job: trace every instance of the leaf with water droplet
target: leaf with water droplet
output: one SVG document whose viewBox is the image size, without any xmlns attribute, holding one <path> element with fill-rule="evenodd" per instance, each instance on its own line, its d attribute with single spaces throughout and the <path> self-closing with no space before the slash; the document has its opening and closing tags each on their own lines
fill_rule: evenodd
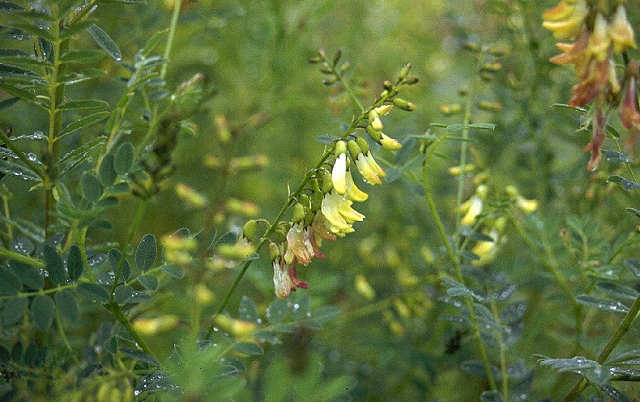
<svg viewBox="0 0 640 402">
<path fill-rule="evenodd" d="M 634 259 L 628 259 L 624 261 L 624 264 L 627 268 L 636 278 L 640 278 L 640 260 Z"/>
<path fill-rule="evenodd" d="M 146 289 L 152 291 L 153 291 L 157 290 L 158 286 L 158 281 L 156 277 L 152 275 L 141 275 L 137 277 L 137 281 Z"/>
<path fill-rule="evenodd" d="M 89 283 L 80 283 L 76 289 L 80 295 L 94 302 L 103 303 L 109 301 L 109 295 L 105 289 L 101 286 L 97 284 Z"/>
<path fill-rule="evenodd" d="M 132 143 L 127 141 L 119 146 L 115 154 L 114 161 L 114 168 L 117 174 L 122 175 L 128 173 L 131 168 L 133 164 L 135 152 L 135 148 Z"/>
<path fill-rule="evenodd" d="M 179 267 L 173 264 L 166 264 L 160 267 L 161 270 L 166 273 L 170 276 L 176 279 L 182 279 L 184 276 L 184 271 Z"/>
<path fill-rule="evenodd" d="M 141 240 L 136 250 L 135 256 L 136 266 L 141 270 L 145 271 L 151 268 L 155 262 L 157 251 L 157 244 L 155 236 L 152 234 L 145 234 Z"/>
<path fill-rule="evenodd" d="M 248 342 L 242 342 L 234 345 L 233 348 L 234 351 L 251 356 L 258 356 L 264 353 L 263 348 L 258 345 L 254 343 Z"/>
<path fill-rule="evenodd" d="M 598 289 L 606 293 L 610 296 L 614 297 L 634 301 L 640 294 L 636 290 L 630 287 L 625 286 L 610 282 L 600 282 L 596 285 Z"/>
<path fill-rule="evenodd" d="M 9 260 L 9 266 L 13 272 L 27 288 L 35 290 L 43 289 L 44 285 L 44 278 L 42 274 L 40 269 L 36 268 L 14 260 Z"/>
<path fill-rule="evenodd" d="M 260 318 L 254 301 L 247 296 L 243 296 L 240 302 L 238 310 L 238 317 L 242 320 L 250 321 L 255 322 Z"/>
<path fill-rule="evenodd" d="M 61 316 L 71 323 L 76 322 L 79 318 L 79 310 L 77 302 L 71 291 L 65 289 L 55 294 L 55 298 L 56 306 Z"/>
<path fill-rule="evenodd" d="M 55 284 L 63 284 L 66 280 L 66 272 L 64 268 L 63 260 L 54 247 L 47 244 L 43 249 L 43 256 L 47 271 L 49 272 L 49 277 L 51 281 Z"/>
<path fill-rule="evenodd" d="M 481 396 L 481 401 L 484 402 L 503 402 L 503 399 L 501 394 L 497 391 L 484 391 Z"/>
<path fill-rule="evenodd" d="M 146 353 L 142 351 L 133 349 L 125 348 L 121 348 L 119 351 L 131 358 L 140 361 L 148 363 L 155 366 L 159 366 L 159 363 L 153 357 Z"/>
<path fill-rule="evenodd" d="M 594 296 L 588 295 L 581 295 L 576 297 L 576 301 L 581 304 L 592 307 L 595 307 L 602 310 L 615 312 L 626 313 L 629 311 L 629 308 L 620 302 Z"/>
<path fill-rule="evenodd" d="M 621 391 L 608 384 L 604 384 L 598 386 L 606 395 L 610 397 L 613 402 L 633 402 L 632 399 L 627 396 Z"/>
<path fill-rule="evenodd" d="M 69 252 L 67 258 L 67 269 L 71 280 L 74 281 L 78 279 L 81 275 L 83 271 L 83 264 L 81 255 L 81 251 L 79 247 L 75 245 L 70 247 Z"/>
<path fill-rule="evenodd" d="M 97 25 L 93 24 L 87 28 L 87 30 L 96 43 L 115 60 L 119 61 L 123 58 L 120 50 L 118 46 L 108 34 Z"/>
<path fill-rule="evenodd" d="M 607 182 L 615 183 L 621 186 L 624 190 L 631 191 L 637 190 L 640 189 L 640 185 L 639 184 L 635 182 L 618 175 L 614 175 L 607 178 Z"/>
<path fill-rule="evenodd" d="M 29 300 L 26 298 L 13 298 L 6 301 L 5 302 L 2 307 L 2 323 L 5 328 L 13 325 L 21 321 L 25 311 L 27 309 Z"/>
<path fill-rule="evenodd" d="M 266 317 L 270 323 L 279 323 L 288 315 L 289 311 L 286 301 L 278 298 L 276 298 L 267 309 Z"/>
</svg>

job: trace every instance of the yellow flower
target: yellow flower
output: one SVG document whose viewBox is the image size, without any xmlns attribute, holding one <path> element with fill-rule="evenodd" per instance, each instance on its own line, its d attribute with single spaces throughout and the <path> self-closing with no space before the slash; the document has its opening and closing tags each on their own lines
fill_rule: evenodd
<svg viewBox="0 0 640 402">
<path fill-rule="evenodd" d="M 608 24 L 605 18 L 602 14 L 598 13 L 595 20 L 593 32 L 590 37 L 588 46 L 586 52 L 587 56 L 592 56 L 599 61 L 602 61 L 608 58 L 608 52 L 611 42 L 608 32 L 609 31 Z"/>
<path fill-rule="evenodd" d="M 331 192 L 324 196 L 321 206 L 321 210 L 329 225 L 329 230 L 339 236 L 343 236 L 354 231 L 352 225 L 354 222 L 364 220 L 365 216 L 351 208 L 352 201 L 346 199 L 338 194 Z"/>
<path fill-rule="evenodd" d="M 295 290 L 295 287 L 284 265 L 281 261 L 275 260 L 274 259 L 273 264 L 274 275 L 273 277 L 274 287 L 276 296 L 280 298 L 286 298 L 290 293 L 293 287 Z"/>
<path fill-rule="evenodd" d="M 476 193 L 469 199 L 463 203 L 460 207 L 462 213 L 465 213 L 465 215 L 462 219 L 461 224 L 468 226 L 471 226 L 474 222 L 477 216 L 482 212 L 483 206 L 483 201 L 488 191 L 487 185 L 481 185 L 476 189 Z"/>
<path fill-rule="evenodd" d="M 360 173 L 367 182 L 372 185 L 381 184 L 381 181 L 378 175 L 379 167 L 376 170 L 377 163 L 372 166 L 368 157 L 363 153 L 359 153 L 355 162 L 357 168 Z"/>
<path fill-rule="evenodd" d="M 332 170 L 332 183 L 334 188 L 338 194 L 345 194 L 346 190 L 346 182 L 347 164 L 346 153 L 343 152 L 337 157 Z"/>
<path fill-rule="evenodd" d="M 555 7 L 549 10 L 543 14 L 544 21 L 542 25 L 551 31 L 556 39 L 569 39 L 575 37 L 582 30 L 585 19 L 589 13 L 589 9 L 586 0 L 572 1 L 563 0 Z"/>
<path fill-rule="evenodd" d="M 620 53 L 630 47 L 636 48 L 636 45 L 634 37 L 634 31 L 627 18 L 624 6 L 619 5 L 616 11 L 613 21 L 610 26 L 609 35 L 613 42 L 615 51 Z"/>
<path fill-rule="evenodd" d="M 383 133 L 381 133 L 381 137 L 380 142 L 383 148 L 389 150 L 397 150 L 401 148 L 402 146 L 400 142 L 399 142 L 395 139 L 394 138 L 390 137 Z"/>
<path fill-rule="evenodd" d="M 291 227 L 286 236 L 287 242 L 287 249 L 284 258 L 286 263 L 289 264 L 296 262 L 305 265 L 305 266 L 309 264 L 315 253 L 311 243 L 306 232 L 301 223 L 296 223 Z"/>
<path fill-rule="evenodd" d="M 488 235 L 495 241 L 478 241 L 474 247 L 473 246 L 472 252 L 481 258 L 472 262 L 473 265 L 480 266 L 485 265 L 490 262 L 493 261 L 497 253 L 498 232 L 494 228 Z"/>
<path fill-rule="evenodd" d="M 346 178 L 346 194 L 349 199 L 356 202 L 362 202 L 368 199 L 368 194 L 362 191 L 356 186 L 354 182 L 351 174 L 348 169 L 345 176 Z"/>
</svg>

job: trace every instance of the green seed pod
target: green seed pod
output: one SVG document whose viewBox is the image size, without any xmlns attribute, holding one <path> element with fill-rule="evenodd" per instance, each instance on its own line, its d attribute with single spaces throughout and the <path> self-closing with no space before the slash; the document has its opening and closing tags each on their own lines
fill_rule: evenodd
<svg viewBox="0 0 640 402">
<path fill-rule="evenodd" d="M 294 206 L 293 211 L 293 222 L 296 223 L 300 222 L 300 221 L 304 220 L 305 214 L 304 206 L 300 203 L 296 203 Z"/>
<path fill-rule="evenodd" d="M 362 152 L 366 154 L 368 151 L 369 153 L 369 146 L 365 139 L 361 137 L 358 137 L 357 139 L 357 143 Z"/>
<path fill-rule="evenodd" d="M 412 103 L 401 98 L 394 98 L 393 100 L 393 104 L 399 108 L 406 111 L 413 111 L 416 109 L 416 105 Z"/>
<path fill-rule="evenodd" d="M 357 142 L 353 140 L 348 141 L 348 146 L 351 157 L 354 161 L 358 159 L 358 155 L 362 153 L 362 151 Z"/>
<path fill-rule="evenodd" d="M 246 222 L 243 227 L 243 235 L 248 239 L 253 240 L 255 236 L 257 228 L 257 222 L 253 219 Z"/>
</svg>

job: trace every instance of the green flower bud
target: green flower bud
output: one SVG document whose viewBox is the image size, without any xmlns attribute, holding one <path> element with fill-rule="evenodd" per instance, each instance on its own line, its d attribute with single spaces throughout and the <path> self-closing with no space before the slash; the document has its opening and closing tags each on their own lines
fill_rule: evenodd
<svg viewBox="0 0 640 402">
<path fill-rule="evenodd" d="M 410 63 L 406 63 L 400 71 L 399 76 L 399 77 L 402 81 L 408 74 L 412 66 L 412 64 Z"/>
<path fill-rule="evenodd" d="M 299 197 L 299 202 L 306 208 L 308 208 L 310 205 L 310 199 L 308 195 L 306 194 L 301 194 Z"/>
<path fill-rule="evenodd" d="M 315 178 L 311 180 L 311 184 L 310 186 L 314 193 L 317 192 L 321 192 L 320 185 L 318 179 Z"/>
<path fill-rule="evenodd" d="M 413 111 L 416 109 L 416 105 L 401 98 L 394 98 L 393 101 L 394 105 L 403 110 L 408 111 Z"/>
<path fill-rule="evenodd" d="M 392 81 L 388 80 L 385 80 L 383 84 L 384 89 L 389 90 L 391 90 L 393 88 L 393 84 Z"/>
<path fill-rule="evenodd" d="M 253 240 L 255 236 L 257 228 L 257 222 L 254 220 L 248 220 L 243 227 L 243 235 L 248 239 Z"/>
<path fill-rule="evenodd" d="M 381 120 L 380 120 L 378 112 L 374 109 L 373 109 L 368 113 L 369 124 L 373 129 L 379 131 L 383 129 L 383 125 Z"/>
<path fill-rule="evenodd" d="M 357 143 L 362 152 L 366 154 L 368 151 L 369 153 L 369 146 L 365 139 L 361 137 L 358 137 L 357 139 Z"/>
<path fill-rule="evenodd" d="M 331 173 L 327 172 L 323 175 L 322 180 L 322 191 L 325 193 L 329 192 L 333 188 L 332 179 Z"/>
<path fill-rule="evenodd" d="M 492 111 L 498 111 L 502 109 L 502 104 L 499 102 L 495 102 L 482 101 L 478 102 L 477 107 L 483 110 Z"/>
<path fill-rule="evenodd" d="M 367 127 L 367 132 L 372 139 L 378 143 L 380 143 L 380 142 L 382 135 L 381 131 L 377 130 L 374 130 L 370 125 L 368 126 Z"/>
<path fill-rule="evenodd" d="M 343 153 L 346 153 L 347 149 L 346 145 L 344 141 L 338 141 L 335 146 L 335 155 L 338 156 Z"/>
<path fill-rule="evenodd" d="M 293 209 L 293 222 L 296 223 L 301 221 L 304 220 L 305 214 L 304 206 L 300 203 L 296 203 Z"/>
<path fill-rule="evenodd" d="M 273 260 L 274 260 L 280 257 L 281 254 L 280 251 L 279 247 L 274 243 L 270 243 L 269 246 L 269 251 L 270 259 Z"/>
<path fill-rule="evenodd" d="M 348 142 L 348 146 L 351 157 L 354 161 L 357 160 L 358 156 L 362 151 L 358 145 L 355 140 L 351 140 Z"/>
</svg>

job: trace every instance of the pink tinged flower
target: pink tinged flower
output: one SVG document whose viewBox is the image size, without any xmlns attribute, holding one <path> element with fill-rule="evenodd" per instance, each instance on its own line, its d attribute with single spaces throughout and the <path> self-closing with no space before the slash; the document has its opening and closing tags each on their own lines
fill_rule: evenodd
<svg viewBox="0 0 640 402">
<path fill-rule="evenodd" d="M 611 67 L 611 63 L 606 59 L 602 61 L 591 60 L 581 82 L 575 85 L 572 89 L 573 96 L 569 101 L 570 106 L 584 106 L 599 96 L 605 96 L 607 87 L 611 81 L 611 75 L 610 71 Z"/>
<path fill-rule="evenodd" d="M 624 127 L 628 129 L 640 130 L 640 111 L 638 107 L 637 90 L 637 77 L 639 66 L 638 62 L 633 61 L 630 65 L 629 68 L 632 73 L 629 78 L 629 83 L 626 88 L 619 112 L 620 119 Z"/>
<path fill-rule="evenodd" d="M 589 43 L 586 52 L 588 56 L 592 56 L 599 61 L 602 61 L 608 58 L 609 54 L 609 48 L 611 44 L 611 39 L 609 35 L 609 29 L 607 21 L 602 14 L 598 13 L 595 20 L 593 31 L 589 39 Z"/>
<path fill-rule="evenodd" d="M 332 183 L 334 188 L 338 194 L 345 194 L 346 190 L 347 161 L 346 157 L 346 153 L 340 153 L 335 162 L 332 171 Z"/>
<path fill-rule="evenodd" d="M 578 38 L 574 43 L 557 43 L 556 46 L 564 52 L 549 59 L 552 63 L 561 65 L 568 64 L 582 64 L 587 60 L 586 51 L 589 41 L 589 33 L 585 31 Z"/>
<path fill-rule="evenodd" d="M 636 48 L 633 29 L 627 18 L 625 7 L 619 4 L 609 30 L 609 35 L 613 42 L 615 51 L 620 53 L 630 47 L 632 48 Z"/>
<path fill-rule="evenodd" d="M 336 236 L 330 232 L 327 226 L 327 222 L 324 216 L 320 210 L 314 217 L 311 227 L 310 226 L 311 234 L 312 244 L 316 249 L 322 246 L 322 240 L 335 240 Z"/>
<path fill-rule="evenodd" d="M 290 290 L 295 291 L 297 287 L 298 288 L 302 288 L 307 289 L 309 284 L 299 279 L 298 280 L 295 264 L 291 264 L 289 265 L 288 266 L 288 274 L 291 281 L 294 287 Z"/>
<path fill-rule="evenodd" d="M 596 170 L 602 157 L 601 150 L 601 146 L 605 138 L 606 116 L 599 105 L 595 106 L 592 120 L 593 134 L 592 141 L 584 148 L 585 152 L 589 151 L 591 152 L 591 156 L 587 166 L 587 171 L 592 172 Z"/>
<path fill-rule="evenodd" d="M 273 279 L 275 292 L 276 296 L 283 299 L 286 298 L 295 287 L 293 281 L 292 281 L 288 271 L 283 264 L 281 260 L 274 260 L 273 263 L 274 274 Z"/>
<path fill-rule="evenodd" d="M 584 21 L 588 14 L 589 10 L 586 0 L 581 0 L 577 2 L 573 1 L 562 1 L 555 7 L 549 10 L 543 14 L 544 21 L 542 26 L 551 31 L 556 39 L 570 39 L 578 35 L 583 28 Z"/>
<path fill-rule="evenodd" d="M 287 240 L 287 250 L 284 257 L 286 263 L 289 264 L 297 262 L 306 266 L 310 263 L 314 255 L 314 250 L 307 234 L 307 231 L 303 228 L 301 223 L 296 223 L 291 227 L 286 236 Z"/>
</svg>

